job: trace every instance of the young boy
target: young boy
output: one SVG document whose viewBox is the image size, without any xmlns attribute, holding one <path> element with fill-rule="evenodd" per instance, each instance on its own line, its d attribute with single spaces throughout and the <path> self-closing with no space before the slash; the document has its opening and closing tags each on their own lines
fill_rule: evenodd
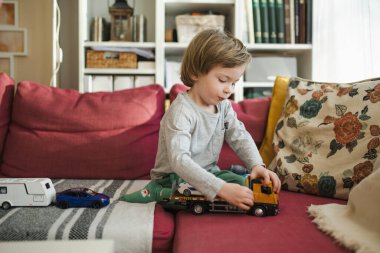
<svg viewBox="0 0 380 253">
<path fill-rule="evenodd" d="M 280 186 L 280 181 L 277 175 L 264 167 L 262 159 L 252 138 L 238 119 L 228 99 L 233 92 L 235 84 L 243 74 L 251 58 L 242 42 L 228 34 L 218 30 L 211 29 L 198 33 L 190 43 L 183 58 L 181 70 L 181 79 L 185 85 L 192 87 L 185 93 L 179 94 L 163 117 L 160 126 L 158 151 L 155 166 L 151 171 L 151 182 L 142 190 L 122 197 L 121 200 L 129 202 L 145 203 L 155 201 L 159 201 L 170 196 L 173 182 L 178 179 L 186 181 L 212 201 L 218 196 L 230 203 L 244 210 L 249 210 L 254 201 L 252 192 L 248 187 L 242 186 L 245 180 L 242 176 L 229 171 L 221 171 L 216 164 L 225 139 L 233 149 L 244 162 L 249 169 L 251 178 L 263 177 L 265 185 L 272 180 L 275 192 L 279 192 Z"/>
</svg>

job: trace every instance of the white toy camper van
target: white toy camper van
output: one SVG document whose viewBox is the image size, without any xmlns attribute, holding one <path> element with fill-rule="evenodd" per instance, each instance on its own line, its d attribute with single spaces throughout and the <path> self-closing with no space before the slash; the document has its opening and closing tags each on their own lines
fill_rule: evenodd
<svg viewBox="0 0 380 253">
<path fill-rule="evenodd" d="M 8 209 L 13 206 L 47 206 L 51 204 L 55 199 L 56 193 L 54 186 L 52 182 L 49 178 L 0 178 L 0 206 L 4 209 Z"/>
</svg>

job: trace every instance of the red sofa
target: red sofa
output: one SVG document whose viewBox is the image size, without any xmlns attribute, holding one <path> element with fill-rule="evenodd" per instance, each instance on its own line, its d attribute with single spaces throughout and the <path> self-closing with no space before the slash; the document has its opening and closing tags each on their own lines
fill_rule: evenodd
<svg viewBox="0 0 380 253">
<path fill-rule="evenodd" d="M 157 149 L 159 122 L 164 113 L 165 93 L 161 86 L 153 85 L 111 93 L 80 94 L 76 91 L 53 88 L 30 81 L 19 82 L 14 96 L 14 81 L 4 74 L 0 74 L 0 149 L 1 157 L 0 177 L 48 177 L 54 179 L 68 178 L 85 179 L 148 179 L 150 170 L 153 166 Z M 208 214 L 196 216 L 188 212 L 182 211 L 174 215 L 163 210 L 161 206 L 156 204 L 152 252 L 282 252 L 347 252 L 328 236 L 318 230 L 305 210 L 311 204 L 338 203 L 346 203 L 345 201 L 283 191 L 280 195 L 280 214 L 274 217 L 258 218 L 245 215 L 227 214 Z M 270 102 L 269 97 L 246 100 L 232 105 L 259 147 L 263 139 Z M 227 169 L 233 164 L 243 164 L 226 144 L 220 156 L 219 166 L 223 169 Z M 175 85 L 169 97 L 174 100 L 175 95 L 185 90 L 185 86 Z"/>
</svg>

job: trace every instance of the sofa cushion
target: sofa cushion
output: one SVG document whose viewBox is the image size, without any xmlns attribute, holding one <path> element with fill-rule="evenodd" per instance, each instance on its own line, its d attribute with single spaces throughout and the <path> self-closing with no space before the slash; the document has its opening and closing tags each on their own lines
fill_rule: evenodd
<svg viewBox="0 0 380 253">
<path fill-rule="evenodd" d="M 346 201 L 335 199 L 322 198 L 317 196 L 298 194 L 291 192 L 281 192 L 280 197 L 280 213 L 276 216 L 260 218 L 242 214 L 230 214 L 210 213 L 197 216 L 189 212 L 182 211 L 176 215 L 176 232 L 173 245 L 173 253 L 179 253 L 196 252 L 201 253 L 216 252 L 220 253 L 235 252 L 305 252 L 312 253 L 327 252 L 331 253 L 346 252 L 350 252 L 337 244 L 328 236 L 321 231 L 317 229 L 316 225 L 312 223 L 310 218 L 307 213 L 307 207 L 313 204 L 317 205 L 331 203 L 345 204 Z"/>
<path fill-rule="evenodd" d="M 280 118 L 282 113 L 283 107 L 286 97 L 289 78 L 280 76 L 277 76 L 272 91 L 272 96 L 267 123 L 267 124 L 263 141 L 259 151 L 265 164 L 268 166 L 275 156 L 273 149 L 273 138 L 275 127 L 279 118 Z"/>
<path fill-rule="evenodd" d="M 349 190 L 376 169 L 380 167 L 380 162 L 378 158 L 380 147 L 380 126 L 379 122 L 380 108 L 380 78 L 345 84 L 313 82 L 297 78 L 293 78 L 289 81 L 287 97 L 282 115 L 276 127 L 274 138 L 274 149 L 277 154 L 270 167 L 279 175 L 285 189 L 330 197 L 347 199 Z"/>
<path fill-rule="evenodd" d="M 247 130 L 251 135 L 255 141 L 256 144 L 259 148 L 264 137 L 266 125 L 270 102 L 270 97 L 262 98 L 249 99 L 241 101 L 237 103 L 231 100 L 232 106 L 236 113 L 239 120 L 243 122 Z M 218 164 L 221 169 L 226 169 L 230 168 L 232 164 L 245 165 L 236 154 L 232 150 L 227 143 L 224 143 L 220 156 Z M 182 84 L 175 84 L 170 91 L 170 100 L 173 101 L 179 93 L 187 91 L 190 88 Z"/>
<path fill-rule="evenodd" d="M 1 173 L 6 176 L 13 177 L 32 177 L 106 179 L 126 179 L 147 178 L 151 169 L 154 165 L 155 156 L 157 151 L 159 124 L 164 112 L 164 104 L 165 94 L 162 87 L 158 85 L 153 85 L 110 93 L 105 92 L 80 94 L 76 91 L 54 88 L 28 81 L 22 81 L 18 86 L 15 97 L 10 130 L 6 143 L 4 153 L 4 162 L 1 168 Z"/>
<path fill-rule="evenodd" d="M 156 204 L 154 214 L 154 226 L 153 233 L 152 252 L 155 253 L 164 253 L 171 252 L 172 248 L 172 244 L 175 232 L 175 223 L 173 214 L 164 210 L 162 206 Z"/>
<path fill-rule="evenodd" d="M 2 155 L 3 151 L 4 145 L 5 144 L 6 134 L 7 136 L 10 120 L 12 103 L 14 92 L 14 80 L 4 73 L 0 73 L 0 163 L 2 159 L 1 153 Z"/>
<path fill-rule="evenodd" d="M 182 93 L 190 89 L 190 87 L 186 86 L 183 84 L 175 84 L 175 86 L 174 84 L 170 90 L 169 95 L 170 103 L 172 103 L 174 101 L 178 94 Z"/>
<path fill-rule="evenodd" d="M 267 120 L 270 102 L 270 97 L 261 98 L 247 99 L 236 103 L 232 101 L 232 106 L 237 114 L 238 119 L 244 123 L 246 129 L 250 134 L 254 140 L 258 148 L 259 148 L 262 142 L 264 136 Z M 240 165 L 244 166 L 244 164 L 241 160 L 230 147 L 227 143 L 224 143 L 220 156 L 218 164 L 221 169 L 229 169 L 233 165 Z"/>
</svg>

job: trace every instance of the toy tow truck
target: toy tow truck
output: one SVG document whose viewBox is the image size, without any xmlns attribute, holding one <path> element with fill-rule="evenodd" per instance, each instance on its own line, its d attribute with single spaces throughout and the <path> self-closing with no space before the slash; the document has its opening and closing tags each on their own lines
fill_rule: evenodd
<svg viewBox="0 0 380 253">
<path fill-rule="evenodd" d="M 202 195 L 193 195 L 186 191 L 182 194 L 177 190 L 173 190 L 172 196 L 168 199 L 159 202 L 166 210 L 191 210 L 194 214 L 199 215 L 208 212 L 220 212 L 239 213 L 243 213 L 260 217 L 277 215 L 279 212 L 279 207 L 278 194 L 274 193 L 272 187 L 272 182 L 267 186 L 263 186 L 261 179 L 255 179 L 251 180 L 248 175 L 245 181 L 245 185 L 253 191 L 254 199 L 254 204 L 250 210 L 246 211 L 232 205 L 220 198 L 217 198 L 212 202 Z"/>
</svg>

